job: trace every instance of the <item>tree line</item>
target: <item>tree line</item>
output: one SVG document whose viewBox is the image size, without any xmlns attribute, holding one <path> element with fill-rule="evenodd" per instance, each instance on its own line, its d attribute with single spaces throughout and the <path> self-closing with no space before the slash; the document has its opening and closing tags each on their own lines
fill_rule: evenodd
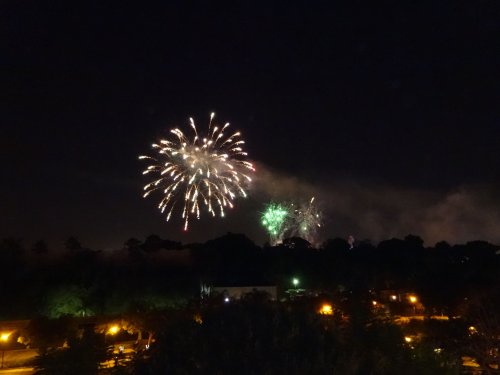
<svg viewBox="0 0 500 375">
<path fill-rule="evenodd" d="M 238 285 L 276 285 L 282 290 L 290 287 L 290 277 L 299 277 L 303 288 L 325 291 L 410 290 L 419 294 L 423 304 L 436 311 L 453 315 L 482 300 L 495 301 L 500 279 L 500 247 L 483 241 L 476 241 L 452 246 L 442 241 L 431 247 L 425 247 L 419 236 L 409 235 L 402 239 L 389 239 L 374 245 L 367 241 L 359 242 L 353 247 L 342 238 L 327 240 L 318 250 L 301 238 L 286 239 L 281 245 L 259 247 L 242 234 L 229 234 L 200 244 L 183 244 L 151 235 L 144 240 L 128 239 L 118 251 L 93 250 L 82 246 L 74 236 L 66 240 L 66 251 L 51 257 L 48 246 L 39 241 L 30 249 L 26 249 L 19 240 L 7 238 L 0 241 L 0 291 L 3 302 L 0 306 L 0 319 L 17 319 L 43 315 L 55 318 L 65 315 L 86 316 L 163 308 L 185 303 L 191 299 L 199 297 L 200 284 L 231 286 Z"/>
<path fill-rule="evenodd" d="M 122 248 L 112 252 L 88 249 L 74 237 L 67 239 L 65 251 L 53 255 L 49 246 L 41 241 L 26 249 L 20 240 L 7 238 L 0 241 L 0 263 L 3 267 L 0 277 L 0 319 L 31 319 L 29 328 L 31 345 L 40 349 L 36 364 L 40 374 L 82 373 L 173 374 L 217 373 L 280 374 L 326 374 L 457 373 L 461 355 L 468 354 L 480 360 L 484 369 L 498 358 L 500 327 L 500 258 L 498 246 L 482 241 L 453 245 L 442 242 L 427 248 L 418 236 L 409 235 L 402 239 L 389 239 L 375 245 L 366 240 L 353 244 L 339 238 L 328 240 L 318 249 L 301 238 L 290 238 L 275 246 L 257 246 L 243 234 L 229 234 L 200 244 L 182 244 L 152 235 L 143 240 L 128 239 Z M 131 363 L 104 370 L 102 362 L 114 358 L 104 333 L 77 324 L 75 317 L 82 318 L 93 316 L 125 317 L 145 332 L 154 333 L 154 343 L 148 351 L 138 350 Z M 403 329 L 370 304 L 373 298 L 382 290 L 413 291 L 425 307 L 425 315 L 441 314 L 454 318 L 447 322 L 414 322 Z M 224 286 L 249 285 L 277 285 L 282 299 L 293 278 L 300 278 L 300 287 L 315 294 L 301 299 L 272 302 L 255 293 L 240 301 L 227 304 L 217 298 L 201 299 L 200 284 Z M 336 309 L 333 316 L 319 316 L 311 298 L 324 298 L 332 302 Z M 416 345 L 405 343 L 404 334 L 425 337 Z"/>
</svg>

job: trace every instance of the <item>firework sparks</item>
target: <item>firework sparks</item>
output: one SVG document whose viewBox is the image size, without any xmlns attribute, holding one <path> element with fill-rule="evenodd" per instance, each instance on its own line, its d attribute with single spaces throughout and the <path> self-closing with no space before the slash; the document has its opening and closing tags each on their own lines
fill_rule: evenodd
<svg viewBox="0 0 500 375">
<path fill-rule="evenodd" d="M 267 205 L 265 210 L 261 217 L 261 222 L 268 232 L 270 239 L 270 244 L 274 246 L 281 242 L 287 237 L 300 237 L 312 244 L 315 242 L 318 229 L 321 227 L 322 217 L 314 202 L 316 198 L 312 197 L 309 202 L 299 205 L 292 203 L 271 203 Z"/>
<path fill-rule="evenodd" d="M 315 198 L 313 196 L 307 205 L 305 204 L 295 209 L 293 214 L 294 228 L 293 235 L 296 235 L 306 240 L 311 243 L 314 243 L 317 232 L 320 227 L 321 227 L 322 219 L 321 215 L 314 202 Z"/>
<path fill-rule="evenodd" d="M 154 157 L 150 156 L 138 156 L 143 159 L 153 162 L 143 171 L 143 175 L 150 174 L 156 175 L 154 180 L 144 186 L 144 198 L 157 190 L 162 192 L 163 196 L 159 203 L 158 207 L 162 213 L 166 213 L 166 220 L 169 221 L 179 201 L 184 222 L 184 230 L 188 229 L 189 220 L 192 215 L 199 219 L 201 209 L 206 208 L 211 215 L 224 217 L 226 207 L 232 208 L 234 199 L 238 196 L 247 197 L 245 189 L 247 185 L 251 180 L 250 174 L 255 170 L 252 164 L 246 160 L 247 153 L 243 151 L 244 140 L 242 140 L 240 132 L 235 132 L 228 136 L 224 134 L 228 130 L 229 122 L 222 126 L 214 124 L 215 113 L 211 113 L 207 134 L 199 134 L 194 120 L 190 118 L 190 126 L 193 134 L 191 139 L 181 130 L 177 128 L 170 130 L 172 136 L 168 139 L 163 139 L 152 145 L 153 150 L 158 154 Z"/>
<path fill-rule="evenodd" d="M 266 229 L 270 237 L 270 242 L 272 246 L 273 246 L 282 241 L 284 234 L 288 230 L 288 226 L 290 218 L 290 210 L 286 204 L 269 203 L 261 217 L 261 223 Z"/>
</svg>

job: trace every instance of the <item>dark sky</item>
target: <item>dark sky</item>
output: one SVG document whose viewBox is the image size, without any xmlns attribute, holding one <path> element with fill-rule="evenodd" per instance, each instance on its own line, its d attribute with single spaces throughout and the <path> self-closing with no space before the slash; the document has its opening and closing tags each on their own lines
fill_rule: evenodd
<svg viewBox="0 0 500 375">
<path fill-rule="evenodd" d="M 305 199 L 316 196 L 326 219 L 321 238 L 349 235 L 376 240 L 413 233 L 421 235 L 429 246 L 442 238 L 454 243 L 478 238 L 500 242 L 500 183 L 500 16 L 494 1 L 348 2 L 234 2 L 230 5 L 192 4 L 165 1 L 163 5 L 149 5 L 139 2 L 0 0 L 0 151 L 2 166 L 0 193 L 0 235 L 24 238 L 26 245 L 42 237 L 55 247 L 71 234 L 93 248 L 119 247 L 130 236 L 142 238 L 151 233 L 185 242 L 208 240 L 229 231 L 241 231 L 261 245 L 266 237 L 257 220 L 268 199 Z M 189 115 L 204 125 L 213 110 L 221 122 L 227 121 L 243 132 L 249 157 L 258 164 L 255 185 L 247 201 L 239 201 L 226 219 L 202 219 L 185 235 L 180 220 L 167 224 L 156 209 L 157 198 L 142 200 L 143 164 L 136 157 L 149 151 L 150 143 L 167 134 L 170 127 L 187 125 Z"/>
</svg>

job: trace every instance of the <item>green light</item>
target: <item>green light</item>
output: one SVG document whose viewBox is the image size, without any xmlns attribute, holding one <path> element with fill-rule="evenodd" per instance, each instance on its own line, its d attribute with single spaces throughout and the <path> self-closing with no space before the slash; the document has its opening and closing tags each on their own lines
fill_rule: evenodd
<svg viewBox="0 0 500 375">
<path fill-rule="evenodd" d="M 271 203 L 266 207 L 266 211 L 262 214 L 261 221 L 264 226 L 268 232 L 271 238 L 271 242 L 274 244 L 281 238 L 279 238 L 282 233 L 286 223 L 289 218 L 289 213 L 288 209 L 284 206 L 280 204 Z"/>
</svg>

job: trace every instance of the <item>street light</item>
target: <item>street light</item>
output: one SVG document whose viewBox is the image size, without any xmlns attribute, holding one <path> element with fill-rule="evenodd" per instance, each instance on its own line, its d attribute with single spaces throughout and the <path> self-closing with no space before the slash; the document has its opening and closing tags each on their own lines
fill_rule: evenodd
<svg viewBox="0 0 500 375">
<path fill-rule="evenodd" d="M 120 330 L 120 327 L 118 325 L 115 325 L 111 326 L 108 330 L 108 334 L 112 335 L 116 335 Z"/>
<path fill-rule="evenodd" d="M 9 340 L 11 333 L 12 332 L 4 332 L 0 333 L 0 343 L 2 347 L 2 353 L 1 360 L 0 369 L 3 369 L 4 363 L 4 357 L 6 344 Z"/>
<path fill-rule="evenodd" d="M 294 300 L 294 299 L 299 297 L 304 290 L 299 288 L 300 280 L 296 277 L 292 277 L 290 280 L 291 286 L 284 292 L 290 295 L 289 296 L 290 300 Z"/>
<path fill-rule="evenodd" d="M 418 300 L 416 296 L 414 295 L 410 295 L 408 298 L 410 303 L 412 304 L 413 308 L 413 313 L 416 314 L 416 304 Z"/>
<path fill-rule="evenodd" d="M 322 305 L 320 311 L 318 312 L 322 315 L 333 315 L 333 309 L 332 305 L 326 303 Z"/>
<path fill-rule="evenodd" d="M 8 332 L 2 332 L 0 335 L 0 342 L 6 342 L 8 341 L 11 334 L 10 332 L 6 333 Z"/>
</svg>

